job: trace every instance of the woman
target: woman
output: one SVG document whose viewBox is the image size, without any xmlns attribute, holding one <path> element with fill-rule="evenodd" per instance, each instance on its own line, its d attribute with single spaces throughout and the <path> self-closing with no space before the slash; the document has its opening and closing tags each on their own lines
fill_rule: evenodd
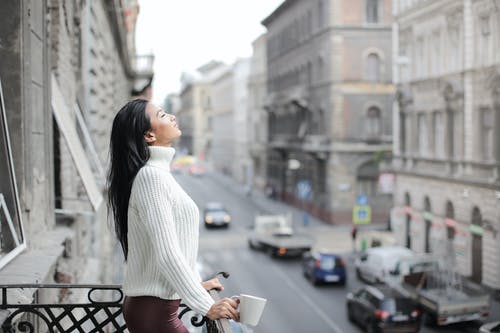
<svg viewBox="0 0 500 333">
<path fill-rule="evenodd" d="M 198 248 L 199 212 L 197 206 L 178 184 L 170 173 L 169 166 L 176 151 L 170 146 L 181 134 L 173 115 L 169 115 L 159 107 L 140 99 L 129 101 L 118 113 L 114 120 L 111 135 L 110 149 L 111 163 L 108 179 L 109 185 L 109 205 L 114 217 L 116 235 L 121 244 L 126 259 L 123 289 L 126 296 L 123 307 L 124 318 L 130 333 L 184 333 L 188 332 L 176 315 L 181 299 L 193 310 L 213 320 L 220 318 L 239 319 L 236 301 L 227 297 L 215 303 L 206 290 L 216 289 L 223 290 L 220 283 L 216 278 L 203 283 L 195 267 Z"/>
</svg>

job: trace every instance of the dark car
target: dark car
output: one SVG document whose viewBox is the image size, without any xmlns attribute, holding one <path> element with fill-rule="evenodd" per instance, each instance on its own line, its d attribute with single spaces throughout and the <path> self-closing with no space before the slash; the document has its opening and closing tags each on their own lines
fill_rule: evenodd
<svg viewBox="0 0 500 333">
<path fill-rule="evenodd" d="M 315 285 L 322 283 L 336 283 L 344 285 L 346 281 L 346 269 L 344 260 L 339 256 L 335 254 L 323 251 L 316 252 L 306 252 L 303 256 L 302 265 L 304 276 L 310 280 Z"/>
<path fill-rule="evenodd" d="M 348 293 L 347 298 L 347 311 L 348 317 L 351 322 L 356 322 L 365 328 L 367 332 L 418 332 L 421 324 L 421 312 L 418 307 L 413 301 L 387 286 L 374 287 L 372 286 L 366 286 L 353 293 Z"/>
<path fill-rule="evenodd" d="M 214 227 L 222 227 L 227 228 L 231 221 L 231 217 L 229 213 L 225 207 L 221 203 L 215 202 L 207 203 L 203 211 L 203 215 L 205 227 L 209 228 Z"/>
</svg>

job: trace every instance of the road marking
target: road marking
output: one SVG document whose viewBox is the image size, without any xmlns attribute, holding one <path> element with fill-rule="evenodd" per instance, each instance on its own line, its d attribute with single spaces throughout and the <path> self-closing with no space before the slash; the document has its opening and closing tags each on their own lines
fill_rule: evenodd
<svg viewBox="0 0 500 333">
<path fill-rule="evenodd" d="M 331 320 L 327 314 L 313 302 L 311 298 L 310 298 L 296 285 L 293 282 L 283 271 L 276 266 L 272 265 L 271 267 L 275 270 L 277 274 L 281 276 L 282 278 L 290 288 L 294 290 L 296 294 L 306 302 L 323 320 L 332 330 L 333 332 L 338 333 L 342 333 L 343 331 L 335 322 Z"/>
</svg>

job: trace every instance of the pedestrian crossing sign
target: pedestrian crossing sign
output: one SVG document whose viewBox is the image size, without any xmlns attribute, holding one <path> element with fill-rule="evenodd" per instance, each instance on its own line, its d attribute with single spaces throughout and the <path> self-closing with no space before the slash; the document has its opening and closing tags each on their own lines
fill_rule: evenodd
<svg viewBox="0 0 500 333">
<path fill-rule="evenodd" d="M 371 207 L 367 205 L 355 205 L 353 209 L 353 223 L 356 224 L 370 224 L 371 222 Z"/>
</svg>

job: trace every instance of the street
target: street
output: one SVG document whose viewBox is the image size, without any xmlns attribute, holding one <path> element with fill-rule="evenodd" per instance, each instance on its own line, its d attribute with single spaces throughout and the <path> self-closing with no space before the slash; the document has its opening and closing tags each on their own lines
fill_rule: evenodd
<svg viewBox="0 0 500 333">
<path fill-rule="evenodd" d="M 259 192 L 247 197 L 243 187 L 220 175 L 209 173 L 199 178 L 185 174 L 175 174 L 176 179 L 197 204 L 200 209 L 209 201 L 219 201 L 227 207 L 233 217 L 229 229 L 214 229 L 206 230 L 202 224 L 200 228 L 200 243 L 199 258 L 207 272 L 227 271 L 232 275 L 226 280 L 222 281 L 225 289 L 222 293 L 223 298 L 243 293 L 263 297 L 268 299 L 260 324 L 254 328 L 254 333 L 269 332 L 277 333 L 302 332 L 362 332 L 362 330 L 348 321 L 345 306 L 346 293 L 363 285 L 356 277 L 353 268 L 354 257 L 350 251 L 344 253 L 348 270 L 348 280 L 346 286 L 314 286 L 303 277 L 300 259 L 273 259 L 264 253 L 252 251 L 248 247 L 246 237 L 253 222 L 254 215 L 260 213 L 292 213 L 295 226 L 300 226 L 301 214 L 299 210 L 263 197 Z M 312 218 L 307 229 L 316 239 L 328 233 L 347 235 L 349 227 L 328 225 Z M 440 328 L 429 328 L 423 325 L 420 332 L 476 332 L 480 323 L 470 323 Z M 499 320 L 498 302 L 494 303 L 489 320 Z"/>
</svg>

